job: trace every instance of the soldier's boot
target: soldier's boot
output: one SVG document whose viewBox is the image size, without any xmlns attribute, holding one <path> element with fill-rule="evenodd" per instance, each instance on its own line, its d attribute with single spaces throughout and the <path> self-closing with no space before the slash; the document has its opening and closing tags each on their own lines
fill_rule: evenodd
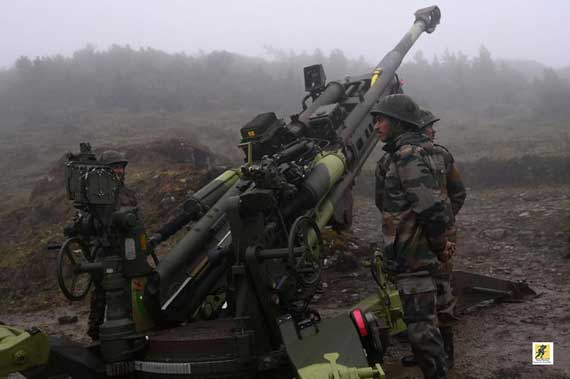
<svg viewBox="0 0 570 379">
<path fill-rule="evenodd" d="M 409 323 L 408 327 L 410 330 L 410 341 L 412 345 L 413 360 L 421 370 L 423 375 L 424 379 L 448 379 L 447 372 L 447 361 L 443 343 L 440 331 L 434 324 L 432 329 L 429 322 L 421 322 L 417 323 Z"/>
<path fill-rule="evenodd" d="M 447 356 L 447 367 L 450 368 L 454 367 L 454 348 L 453 335 L 453 331 L 451 327 L 440 327 L 440 331 L 444 344 L 444 349 Z"/>
</svg>

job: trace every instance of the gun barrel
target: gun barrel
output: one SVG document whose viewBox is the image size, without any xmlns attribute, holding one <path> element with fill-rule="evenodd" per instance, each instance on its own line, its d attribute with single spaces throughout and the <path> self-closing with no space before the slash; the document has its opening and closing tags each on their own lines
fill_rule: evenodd
<svg viewBox="0 0 570 379">
<path fill-rule="evenodd" d="M 187 272 L 190 272 L 193 263 L 200 255 L 200 253 L 212 235 L 215 226 L 223 216 L 225 211 L 224 206 L 224 199 L 238 193 L 236 186 L 237 183 L 233 182 L 233 184 L 208 211 L 208 212 L 195 223 L 192 228 L 174 248 L 161 261 L 155 271 L 154 281 L 155 290 L 159 291 L 158 295 L 160 303 L 163 303 L 179 289 L 187 278 Z"/>
<path fill-rule="evenodd" d="M 345 193 L 351 189 L 355 179 L 359 174 L 364 164 L 374 149 L 379 139 L 372 126 L 372 120 L 369 112 L 374 103 L 392 87 L 396 70 L 400 65 L 404 57 L 423 32 L 433 32 L 441 17 L 440 9 L 436 6 L 419 9 L 415 14 L 415 21 L 410 29 L 393 49 L 384 56 L 370 76 L 370 87 L 355 107 L 347 116 L 344 121 L 345 128 L 341 132 L 341 139 L 347 147 L 347 157 L 348 169 L 342 179 L 338 181 L 324 199 L 320 202 L 316 211 L 316 221 L 320 228 L 327 225 L 345 196 Z M 348 92 L 352 95 L 353 91 L 356 81 L 350 84 Z M 357 79 L 361 82 L 366 77 Z"/>
<path fill-rule="evenodd" d="M 235 169 L 225 171 L 207 184 L 189 198 L 184 202 L 182 211 L 173 219 L 156 231 L 160 237 L 159 242 L 166 240 L 173 235 L 190 222 L 199 220 L 201 216 L 217 202 L 239 178 L 239 171 Z"/>
<path fill-rule="evenodd" d="M 231 169 L 225 171 L 195 193 L 192 197 L 201 203 L 207 209 L 214 205 L 233 184 L 236 183 L 239 178 L 239 169 Z"/>
<path fill-rule="evenodd" d="M 415 14 L 416 18 L 414 23 L 410 29 L 393 49 L 383 57 L 373 72 L 371 79 L 371 86 L 364 96 L 364 101 L 358 104 L 352 112 L 347 117 L 345 121 L 346 128 L 342 131 L 342 140 L 348 144 L 355 130 L 360 124 L 362 119 L 367 116 L 372 106 L 383 94 L 393 79 L 396 70 L 400 65 L 405 55 L 424 31 L 431 33 L 439 22 L 441 17 L 440 9 L 436 6 L 419 9 Z"/>
</svg>

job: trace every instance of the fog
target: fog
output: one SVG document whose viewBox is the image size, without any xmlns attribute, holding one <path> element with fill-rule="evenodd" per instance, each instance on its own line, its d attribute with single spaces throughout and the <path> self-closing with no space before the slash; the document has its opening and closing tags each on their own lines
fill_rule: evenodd
<svg viewBox="0 0 570 379">
<path fill-rule="evenodd" d="M 42 1 L 30 0 L 2 0 L 3 8 L 0 17 L 0 67 L 10 67 L 19 56 L 33 57 L 59 54 L 68 55 L 89 43 L 102 50 L 113 44 L 128 45 L 134 48 L 149 47 L 170 52 L 184 52 L 192 54 L 221 50 L 255 56 L 265 56 L 268 46 L 285 51 L 312 52 L 318 48 L 326 54 L 337 47 L 350 57 L 357 58 L 362 55 L 368 62 L 375 63 L 395 43 L 411 24 L 414 10 L 434 3 L 420 0 L 392 1 L 353 0 L 349 1 L 282 0 L 276 1 L 248 0 L 234 1 L 211 0 L 207 1 L 173 0 L 103 0 L 93 1 L 59 0 Z M 415 51 L 421 49 L 426 57 L 442 54 L 446 49 L 463 52 L 474 57 L 482 44 L 497 58 L 507 59 L 534 60 L 556 68 L 570 65 L 570 32 L 563 20 L 570 10 L 570 3 L 566 0 L 551 0 L 542 2 L 506 0 L 479 0 L 475 2 L 442 0 L 437 3 L 442 11 L 442 22 L 434 37 L 422 39 L 407 57 L 412 57 Z"/>
</svg>

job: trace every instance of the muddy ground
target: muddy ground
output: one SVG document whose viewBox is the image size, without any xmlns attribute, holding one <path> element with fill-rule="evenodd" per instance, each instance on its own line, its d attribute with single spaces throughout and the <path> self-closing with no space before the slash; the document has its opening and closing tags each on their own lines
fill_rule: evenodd
<svg viewBox="0 0 570 379">
<path fill-rule="evenodd" d="M 539 295 L 535 299 L 522 303 L 503 303 L 472 310 L 462 316 L 456 328 L 456 366 L 451 372 L 450 378 L 527 379 L 555 379 L 570 378 L 570 263 L 569 254 L 570 188 L 566 186 L 500 189 L 471 191 L 458 220 L 461 238 L 455 264 L 456 269 L 475 272 L 511 280 L 526 280 Z M 375 290 L 369 274 L 369 243 L 378 241 L 380 219 L 371 199 L 357 196 L 355 207 L 355 219 L 352 236 L 337 248 L 333 246 L 328 257 L 324 278 L 323 293 L 319 295 L 315 305 L 326 315 L 334 314 L 348 307 Z M 0 320 L 10 324 L 26 327 L 36 325 L 50 333 L 63 334 L 76 339 L 83 339 L 88 312 L 86 303 L 48 308 L 35 312 L 15 313 L 5 309 L 0 309 Z M 398 364 L 398 359 L 410 349 L 405 343 L 396 341 L 386 357 L 386 368 L 389 378 L 422 378 L 416 369 L 402 371 Z M 554 366 L 532 366 L 531 361 L 531 345 L 533 341 L 554 342 Z M 78 316 L 79 323 L 64 326 L 58 325 L 57 318 L 64 315 Z"/>
</svg>

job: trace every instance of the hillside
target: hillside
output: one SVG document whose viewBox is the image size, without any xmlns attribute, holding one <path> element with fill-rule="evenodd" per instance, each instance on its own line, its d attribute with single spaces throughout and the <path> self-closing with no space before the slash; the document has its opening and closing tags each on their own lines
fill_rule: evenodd
<svg viewBox="0 0 570 379">
<path fill-rule="evenodd" d="M 26 306 L 33 307 L 41 304 L 45 298 L 41 293 L 45 290 L 49 293 L 57 292 L 54 278 L 55 268 L 55 252 L 46 250 L 48 245 L 61 243 L 63 238 L 62 231 L 63 226 L 71 221 L 75 212 L 70 201 L 66 200 L 64 181 L 64 160 L 62 156 L 50 165 L 43 176 L 36 181 L 27 201 L 17 204 L 11 204 L 12 210 L 4 211 L 0 216 L 0 290 L 5 295 L 0 298 L 0 308 L 30 295 L 41 295 L 28 300 Z M 126 153 L 130 161 L 127 167 L 127 186 L 136 192 L 147 229 L 151 232 L 157 229 L 174 214 L 189 192 L 197 190 L 220 173 L 228 163 L 228 159 L 214 153 L 185 138 L 156 139 L 147 143 L 133 144 L 112 147 Z M 106 150 L 110 146 L 94 146 L 97 153 Z"/>
</svg>

